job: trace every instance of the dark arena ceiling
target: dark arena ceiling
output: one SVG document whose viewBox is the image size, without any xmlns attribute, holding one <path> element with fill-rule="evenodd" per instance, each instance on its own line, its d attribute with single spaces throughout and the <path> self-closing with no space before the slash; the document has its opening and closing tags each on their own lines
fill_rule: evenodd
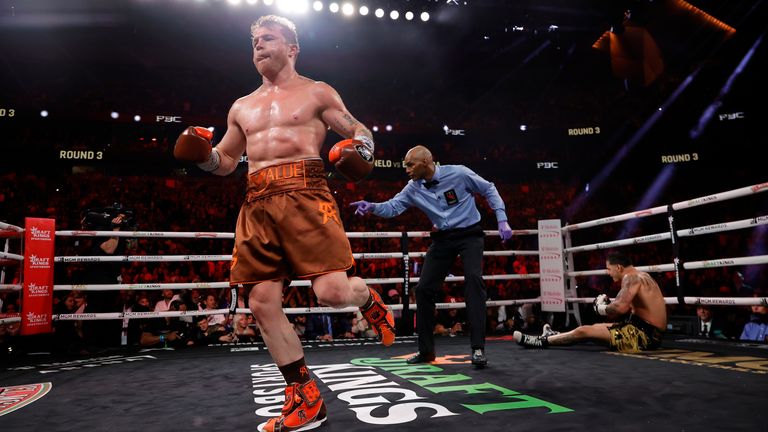
<svg viewBox="0 0 768 432">
<path fill-rule="evenodd" d="M 758 123 L 766 112 L 756 95 L 765 94 L 766 1 L 719 0 L 436 0 L 350 0 L 354 12 L 349 16 L 328 11 L 331 1 L 323 0 L 323 9 L 291 14 L 261 0 L 154 0 L 112 1 L 0 0 L 0 127 L 16 158 L 3 158 L 2 169 L 39 169 L 40 162 L 68 172 L 73 167 L 54 156 L 62 149 L 94 150 L 124 147 L 139 139 L 173 140 L 184 124 L 195 123 L 222 128 L 231 102 L 257 88 L 261 80 L 251 62 L 249 26 L 259 16 L 271 13 L 286 15 L 296 22 L 302 47 L 296 68 L 307 77 L 328 82 L 339 91 L 351 112 L 369 126 L 382 128 L 376 135 L 386 158 L 397 159 L 413 144 L 444 146 L 443 161 L 458 162 L 470 153 L 501 169 L 512 163 L 518 176 L 542 175 L 541 162 L 555 163 L 559 170 L 545 173 L 567 181 L 587 183 L 614 162 L 618 171 L 647 174 L 651 179 L 670 166 L 686 175 L 704 176 L 718 166 L 734 172 L 733 188 L 762 180 L 753 153 L 759 145 Z M 490 157 L 498 147 L 506 148 L 503 159 Z M 365 17 L 357 12 L 363 4 L 371 10 Z M 159 117 L 181 118 L 182 126 Z M 394 9 L 402 15 L 395 21 L 388 16 Z M 108 164 L 120 171 L 119 157 Z M 407 11 L 416 13 L 413 21 L 403 18 Z M 373 16 L 376 8 L 384 10 L 384 18 Z M 429 21 L 420 21 L 421 12 L 429 12 Z M 159 164 L 159 174 L 170 167 Z"/>
</svg>

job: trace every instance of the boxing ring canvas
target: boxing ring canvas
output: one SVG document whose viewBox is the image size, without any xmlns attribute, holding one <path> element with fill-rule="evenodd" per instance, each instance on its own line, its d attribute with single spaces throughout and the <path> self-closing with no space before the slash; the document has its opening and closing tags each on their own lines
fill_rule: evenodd
<svg viewBox="0 0 768 432">
<path fill-rule="evenodd" d="M 386 431 L 513 430 L 568 431 L 588 429 L 596 431 L 748 431 L 767 430 L 762 410 L 768 385 L 768 346 L 686 339 L 665 339 L 661 350 L 635 354 L 618 354 L 592 344 L 545 350 L 526 350 L 505 337 L 488 340 L 489 366 L 480 370 L 469 365 L 468 341 L 463 337 L 439 339 L 438 360 L 429 365 L 406 365 L 405 358 L 416 350 L 415 338 L 400 338 L 390 349 L 371 341 L 307 342 L 306 356 L 328 407 L 329 419 L 318 431 Z M 282 407 L 284 383 L 263 344 L 249 344 L 175 350 L 114 351 L 76 359 L 28 358 L 22 363 L 0 369 L 0 424 L 4 431 L 48 431 L 96 430 L 123 431 L 210 430 L 254 430 Z M 21 397 L 18 387 L 50 383 L 47 394 L 15 410 L 7 407 Z"/>
</svg>

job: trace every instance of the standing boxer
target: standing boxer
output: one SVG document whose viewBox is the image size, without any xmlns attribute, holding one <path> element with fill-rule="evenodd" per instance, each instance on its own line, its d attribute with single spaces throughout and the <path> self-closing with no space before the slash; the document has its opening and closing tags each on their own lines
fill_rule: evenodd
<svg viewBox="0 0 768 432">
<path fill-rule="evenodd" d="M 417 207 L 427 215 L 434 226 L 431 234 L 432 242 L 425 256 L 423 269 L 416 289 L 419 353 L 406 361 L 410 364 L 428 362 L 435 359 L 435 352 L 433 331 L 434 323 L 435 297 L 441 292 L 443 282 L 457 256 L 461 257 L 464 269 L 465 289 L 471 344 L 471 363 L 478 367 L 484 367 L 488 361 L 484 351 L 485 339 L 486 291 L 482 278 L 482 259 L 484 247 L 484 232 L 480 224 L 481 217 L 474 198 L 475 193 L 481 194 L 495 213 L 502 242 L 511 239 L 512 231 L 508 223 L 504 204 L 495 186 L 463 165 L 450 165 L 436 166 L 430 151 L 421 145 L 407 151 L 404 161 L 405 171 L 411 179 L 401 191 L 388 201 L 379 203 L 360 201 L 352 203 L 358 215 L 373 214 L 383 217 L 395 217 L 410 207 Z"/>
<path fill-rule="evenodd" d="M 204 170 L 223 176 L 234 172 L 243 152 L 247 154 L 249 171 L 247 193 L 237 221 L 231 271 L 230 285 L 242 284 L 250 288 L 249 305 L 271 355 L 286 380 L 285 401 L 281 415 L 268 421 L 261 430 L 270 432 L 303 430 L 315 427 L 326 420 L 326 408 L 315 381 L 310 377 L 304 358 L 302 345 L 282 309 L 282 289 L 293 278 L 309 279 L 320 303 L 337 309 L 356 304 L 386 346 L 394 342 L 394 319 L 378 294 L 367 286 L 361 278 L 346 276 L 354 265 L 350 244 L 343 228 L 336 203 L 328 188 L 320 153 L 328 127 L 347 139 L 336 145 L 331 152 L 337 171 L 353 180 L 359 180 L 371 171 L 374 145 L 371 132 L 348 112 L 338 93 L 329 85 L 299 75 L 295 69 L 299 46 L 295 24 L 283 17 L 269 15 L 259 18 L 251 27 L 253 61 L 263 80 L 262 85 L 252 93 L 235 101 L 228 114 L 226 133 L 216 147 L 211 149 L 212 134 L 205 128 L 190 127 L 178 138 L 174 152 L 176 158 L 197 163 Z"/>
</svg>

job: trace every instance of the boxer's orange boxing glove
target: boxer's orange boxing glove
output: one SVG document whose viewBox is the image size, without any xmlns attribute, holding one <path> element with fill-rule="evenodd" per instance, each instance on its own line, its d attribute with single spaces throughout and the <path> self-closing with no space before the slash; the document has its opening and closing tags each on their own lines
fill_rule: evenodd
<svg viewBox="0 0 768 432">
<path fill-rule="evenodd" d="M 213 150 L 211 141 L 213 137 L 213 132 L 208 129 L 203 127 L 196 126 L 194 127 L 188 127 L 178 138 L 174 147 L 174 157 L 180 160 L 190 162 L 196 163 L 203 169 L 207 171 L 214 171 L 218 166 L 219 156 L 218 152 Z"/>
<path fill-rule="evenodd" d="M 363 141 L 356 139 L 345 139 L 335 144 L 331 149 L 329 153 L 329 162 L 333 164 L 338 172 L 351 181 L 356 182 L 362 180 L 372 171 L 374 158 L 371 149 Z"/>
<path fill-rule="evenodd" d="M 212 150 L 212 145 L 211 140 L 214 134 L 209 130 L 202 127 L 189 127 L 177 138 L 174 148 L 174 157 L 180 160 L 189 162 L 200 163 L 207 161 Z"/>
</svg>

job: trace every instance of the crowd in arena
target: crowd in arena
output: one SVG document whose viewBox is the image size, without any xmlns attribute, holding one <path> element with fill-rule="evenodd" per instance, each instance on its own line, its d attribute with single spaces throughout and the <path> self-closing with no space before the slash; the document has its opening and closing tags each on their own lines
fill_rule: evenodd
<svg viewBox="0 0 768 432">
<path fill-rule="evenodd" d="M 136 225 L 127 228 L 148 231 L 231 232 L 244 192 L 244 180 L 238 175 L 225 178 L 198 176 L 110 176 L 97 171 L 58 177 L 8 173 L 0 176 L 0 210 L 5 222 L 23 226 L 25 217 L 55 218 L 57 230 L 83 230 L 84 215 L 88 210 L 109 207 L 117 204 L 133 213 Z M 137 346 L 186 346 L 259 341 L 259 331 L 249 314 L 219 314 L 194 317 L 95 321 L 55 321 L 55 349 L 65 352 L 86 352 L 100 346 L 132 345 Z M 54 313 L 227 309 L 231 302 L 229 289 L 183 289 L 179 290 L 55 291 Z M 226 261 L 142 262 L 122 263 L 58 263 L 55 267 L 55 284 L 116 283 L 127 284 L 202 282 L 227 282 L 230 264 Z M 420 211 L 410 211 L 393 219 L 354 216 L 349 204 L 357 200 L 384 201 L 402 189 L 405 180 L 365 180 L 355 184 L 332 178 L 329 183 L 336 197 L 347 232 L 430 231 L 430 223 Z M 523 184 L 496 182 L 514 229 L 535 229 L 538 219 L 560 219 L 578 191 L 557 182 L 534 181 Z M 688 296 L 765 296 L 764 273 L 752 273 L 754 280 L 746 280 L 741 270 L 724 267 L 684 272 L 684 291 Z M 223 239 L 120 238 L 119 255 L 231 255 L 232 241 Z M 360 314 L 298 314 L 290 316 L 299 337 L 312 340 L 371 337 L 371 331 Z M 520 329 L 535 333 L 550 317 L 531 304 L 520 307 L 488 307 L 487 334 L 509 334 Z M 743 328 L 751 324 L 766 326 L 765 307 L 715 308 L 709 312 L 721 322 L 718 337 L 734 339 L 745 337 Z M 537 279 L 489 280 L 486 284 L 489 300 L 536 298 L 539 294 Z M 485 275 L 538 273 L 538 260 L 533 256 L 519 254 L 484 258 Z M 700 257 L 745 256 L 750 237 L 724 233 L 708 239 L 709 246 L 696 247 Z M 356 271 L 365 278 L 403 277 L 402 259 L 358 259 Z M 56 242 L 56 256 L 93 255 L 102 237 L 59 237 Z M 443 309 L 438 311 L 436 334 L 450 336 L 467 333 L 462 309 Z M 400 252 L 401 238 L 352 238 L 351 243 L 355 252 Z M 602 276 L 578 277 L 578 296 L 591 297 L 604 292 L 614 296 L 619 287 Z M 630 251 L 638 265 L 668 263 L 666 246 L 651 243 Z M 536 237 L 519 235 L 503 246 L 495 235 L 486 237 L 486 250 L 537 250 Z M 291 286 L 284 292 L 284 307 L 317 306 L 317 299 L 307 287 Z M 0 292 L 3 316 L 12 316 L 23 309 L 18 291 L 7 290 Z M 389 304 L 401 304 L 402 284 L 373 284 Z M 443 303 L 463 301 L 462 282 L 445 282 Z M 655 274 L 666 297 L 678 294 L 673 272 Z M 602 253 L 584 254 L 578 263 L 590 269 L 603 268 Z M 605 209 L 591 204 L 578 215 L 585 221 L 606 216 Z M 18 331 L 18 324 L 2 324 L 0 338 L 7 343 Z M 409 251 L 425 251 L 430 240 L 418 237 L 409 239 Z M 19 266 L 5 266 L 5 283 L 19 283 Z M 495 230 L 493 213 L 482 203 L 484 229 Z M 606 240 L 618 236 L 617 228 L 608 225 L 588 240 L 604 236 Z M 698 313 L 692 306 L 670 308 L 670 313 L 693 317 Z M 418 276 L 422 260 L 411 260 L 411 276 Z M 582 320 L 593 321 L 599 318 L 583 307 Z M 247 294 L 240 292 L 238 307 L 247 307 Z M 459 264 L 450 273 L 461 275 Z M 11 247 L 19 245 L 18 240 L 10 240 Z"/>
</svg>

